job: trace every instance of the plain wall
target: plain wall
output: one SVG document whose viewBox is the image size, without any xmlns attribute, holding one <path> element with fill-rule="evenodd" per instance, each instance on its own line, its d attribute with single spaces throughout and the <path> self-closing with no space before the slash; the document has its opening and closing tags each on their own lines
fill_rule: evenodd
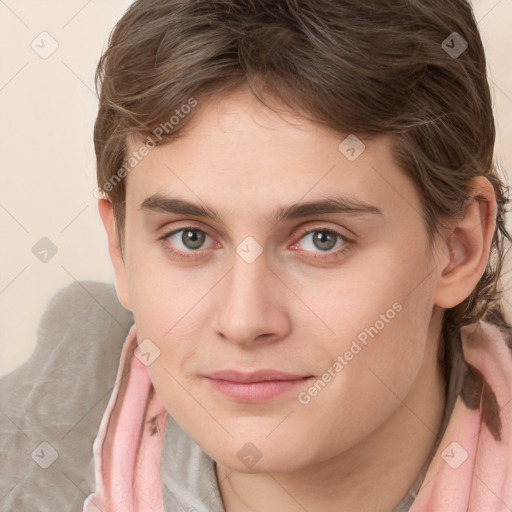
<svg viewBox="0 0 512 512">
<path fill-rule="evenodd" d="M 92 1 L 48 0 L 0 1 L 0 146 L 1 150 L 0 221 L 2 240 L 0 251 L 0 374 L 10 371 L 26 359 L 34 348 L 38 321 L 49 298 L 58 290 L 74 280 L 95 280 L 114 282 L 104 233 L 93 192 L 95 185 L 95 164 L 92 134 L 97 105 L 94 89 L 94 71 L 111 29 L 131 2 L 127 0 Z M 510 169 L 512 161 L 512 145 L 505 143 L 512 138 L 512 74 L 510 49 L 512 45 L 512 0 L 478 0 L 473 4 L 488 56 L 490 82 L 493 91 L 498 132 L 496 154 L 504 169 Z M 38 242 L 44 237 L 48 238 L 58 250 L 46 263 L 37 258 L 32 249 L 38 243 L 42 244 L 37 251 L 42 258 L 47 242 Z M 51 56 L 42 59 L 52 48 L 58 42 L 58 48 Z M 512 303 L 512 294 L 507 290 L 506 299 Z M 510 289 L 507 272 L 503 282 Z"/>
</svg>

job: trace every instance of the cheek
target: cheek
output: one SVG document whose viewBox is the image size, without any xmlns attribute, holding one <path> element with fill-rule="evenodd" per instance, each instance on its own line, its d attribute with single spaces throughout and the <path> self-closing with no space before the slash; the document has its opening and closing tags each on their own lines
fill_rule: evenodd
<svg viewBox="0 0 512 512">
<path fill-rule="evenodd" d="M 181 327 L 181 319 L 188 321 L 194 314 L 194 309 L 199 303 L 201 299 L 212 285 L 212 276 L 208 276 L 199 270 L 195 272 L 173 268 L 165 258 L 164 250 L 158 245 L 152 246 L 142 244 L 138 247 L 131 247 L 127 261 L 127 267 L 128 283 L 135 321 L 139 333 L 151 337 L 162 338 L 167 333 L 171 333 L 175 326 Z"/>
<path fill-rule="evenodd" d="M 424 332 L 430 318 L 429 312 L 432 306 L 433 295 L 427 272 L 429 263 L 412 251 L 405 255 L 393 247 L 385 247 L 370 251 L 350 261 L 336 272 L 321 274 L 306 282 L 299 278 L 294 281 L 294 290 L 310 311 L 293 320 L 311 331 L 319 319 L 322 323 L 316 339 L 324 339 L 323 344 L 331 356 L 336 355 L 356 338 L 362 342 L 370 341 L 377 332 L 390 337 L 396 330 L 396 351 L 407 334 L 417 331 Z"/>
<path fill-rule="evenodd" d="M 424 362 L 426 335 L 424 322 L 417 322 L 418 304 L 408 300 L 396 314 L 387 322 L 371 320 L 364 329 L 353 328 L 351 332 L 355 334 L 338 343 L 336 348 L 329 347 L 329 360 L 318 380 L 309 388 L 304 390 L 296 416 L 298 428 L 319 434 L 330 441 L 326 450 L 333 452 L 340 452 L 362 441 L 387 420 L 402 403 L 415 384 Z"/>
<path fill-rule="evenodd" d="M 353 272 L 359 277 L 327 284 L 322 287 L 325 293 L 321 317 L 333 332 L 332 336 L 321 335 L 317 348 L 322 354 L 324 367 L 319 370 L 329 382 L 325 386 L 321 383 L 314 389 L 306 390 L 303 398 L 311 412 L 311 418 L 320 417 L 324 421 L 331 421 L 334 429 L 348 421 L 362 425 L 367 429 L 378 426 L 400 403 L 399 397 L 405 397 L 413 385 L 424 362 L 428 331 L 432 310 L 432 281 L 424 276 L 428 267 L 424 260 L 412 258 L 402 264 L 389 264 L 395 258 L 381 258 L 381 266 L 368 267 L 366 272 Z M 356 431 L 348 429 L 347 436 L 358 436 Z M 352 419 L 346 419 L 348 410 Z M 418 276 L 415 283 L 411 276 Z M 315 300 L 311 293 L 308 300 Z"/>
</svg>

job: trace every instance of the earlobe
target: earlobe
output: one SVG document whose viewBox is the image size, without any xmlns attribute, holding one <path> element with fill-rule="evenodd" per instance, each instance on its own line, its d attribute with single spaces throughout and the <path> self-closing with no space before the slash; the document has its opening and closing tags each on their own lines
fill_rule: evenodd
<svg viewBox="0 0 512 512">
<path fill-rule="evenodd" d="M 488 262 L 490 249 L 496 226 L 496 201 L 494 189 L 489 181 L 485 177 L 479 176 L 470 182 L 470 195 L 464 212 L 454 228 L 445 239 L 446 252 L 450 256 L 447 264 L 445 259 L 440 263 L 443 267 L 437 286 L 435 300 L 436 305 L 446 309 L 451 308 L 461 303 L 472 293 L 484 272 Z"/>
<path fill-rule="evenodd" d="M 109 252 L 115 273 L 115 281 L 117 295 L 120 302 L 126 309 L 131 310 L 131 303 L 127 278 L 126 268 L 117 232 L 114 211 L 112 203 L 106 199 L 98 199 L 98 209 L 107 235 Z"/>
</svg>

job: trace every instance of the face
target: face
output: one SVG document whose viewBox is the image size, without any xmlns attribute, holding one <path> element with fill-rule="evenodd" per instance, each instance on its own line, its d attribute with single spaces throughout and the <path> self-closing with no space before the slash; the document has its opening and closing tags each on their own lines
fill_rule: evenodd
<svg viewBox="0 0 512 512">
<path fill-rule="evenodd" d="M 134 312 L 138 341 L 147 340 L 157 356 L 147 368 L 161 402 L 187 433 L 217 462 L 239 471 L 292 471 L 345 453 L 368 439 L 386 423 L 400 405 L 395 396 L 406 397 L 421 385 L 426 366 L 433 372 L 435 353 L 429 329 L 433 311 L 436 261 L 428 248 L 427 234 L 421 215 L 420 199 L 409 178 L 394 163 L 387 136 L 369 140 L 360 156 L 340 145 L 346 137 L 293 115 L 279 115 L 267 109 L 243 89 L 208 103 L 200 103 L 192 123 L 180 139 L 153 150 L 127 175 L 125 265 L 117 277 L 124 304 Z M 141 145 L 132 141 L 131 153 Z"/>
</svg>

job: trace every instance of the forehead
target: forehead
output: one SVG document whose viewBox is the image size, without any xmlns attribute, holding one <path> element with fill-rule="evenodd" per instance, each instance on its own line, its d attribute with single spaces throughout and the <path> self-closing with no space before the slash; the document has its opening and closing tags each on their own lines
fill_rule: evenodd
<svg viewBox="0 0 512 512">
<path fill-rule="evenodd" d="M 352 134 L 342 134 L 293 113 L 277 113 L 269 109 L 246 90 L 238 90 L 199 103 L 190 122 L 178 138 L 167 144 L 151 150 L 127 176 L 127 207 L 139 208 L 143 201 L 153 194 L 167 195 L 214 205 L 216 211 L 233 212 L 236 208 L 240 214 L 253 215 L 259 210 L 267 210 L 272 206 L 288 204 L 331 196 L 334 191 L 373 204 L 382 211 L 401 215 L 419 211 L 419 198 L 411 181 L 397 165 L 391 152 L 391 136 L 380 136 L 364 141 L 364 148 Z M 141 141 L 129 140 L 129 154 L 139 149 Z M 346 151 L 351 144 L 355 151 Z"/>
</svg>

